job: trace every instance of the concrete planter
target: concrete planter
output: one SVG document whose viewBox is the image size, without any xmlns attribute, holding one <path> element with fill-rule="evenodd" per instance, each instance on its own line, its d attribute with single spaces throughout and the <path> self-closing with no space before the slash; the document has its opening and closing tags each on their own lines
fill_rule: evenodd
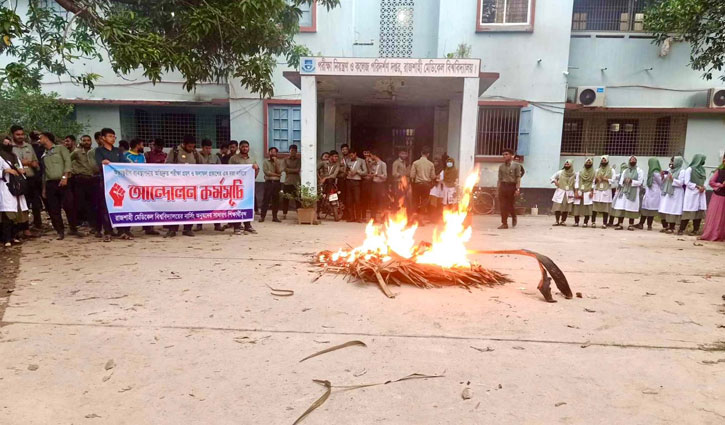
<svg viewBox="0 0 725 425">
<path fill-rule="evenodd" d="M 298 224 L 314 224 L 316 216 L 316 212 L 314 208 L 297 208 Z"/>
</svg>

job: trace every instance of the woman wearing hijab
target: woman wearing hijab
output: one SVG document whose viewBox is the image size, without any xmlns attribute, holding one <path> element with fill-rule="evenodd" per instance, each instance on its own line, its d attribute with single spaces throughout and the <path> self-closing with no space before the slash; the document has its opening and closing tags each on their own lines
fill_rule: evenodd
<svg viewBox="0 0 725 425">
<path fill-rule="evenodd" d="M 552 211 L 555 213 L 556 222 L 553 226 L 566 226 L 565 222 L 568 215 L 572 209 L 572 203 L 574 199 L 574 195 L 575 173 L 572 168 L 573 162 L 571 159 L 567 159 L 564 164 L 563 168 L 555 173 L 551 178 L 551 182 L 556 186 L 556 190 L 552 199 L 553 203 Z"/>
<path fill-rule="evenodd" d="M 711 241 L 725 241 L 725 155 L 721 163 L 710 180 L 709 185 L 713 188 L 713 192 L 707 214 L 705 220 L 704 232 L 700 239 Z"/>
<path fill-rule="evenodd" d="M 611 211 L 612 195 L 611 186 L 616 183 L 615 176 L 615 172 L 609 164 L 608 156 L 605 155 L 601 157 L 600 166 L 595 173 L 593 201 L 592 223 L 592 227 L 595 228 L 597 215 L 600 212 L 603 216 L 603 223 L 602 228 L 607 228 L 607 221 Z"/>
<path fill-rule="evenodd" d="M 631 231 L 635 230 L 634 223 L 635 219 L 639 218 L 640 204 L 640 189 L 644 182 L 644 176 L 643 172 L 637 165 L 637 159 L 634 155 L 629 158 L 628 167 L 623 171 L 619 181 L 619 187 L 617 196 L 614 201 L 613 208 L 617 214 L 618 220 L 615 230 L 624 230 L 622 225 L 624 218 L 629 218 L 629 225 L 627 229 Z"/>
<path fill-rule="evenodd" d="M 672 157 L 668 170 L 663 172 L 663 176 L 662 195 L 660 203 L 659 211 L 661 218 L 667 223 L 667 228 L 660 232 L 673 233 L 676 224 L 680 223 L 683 210 L 685 171 L 683 168 L 684 160 L 682 156 Z"/>
<path fill-rule="evenodd" d="M 647 230 L 651 232 L 654 219 L 658 214 L 661 196 L 662 177 L 660 161 L 656 158 L 650 158 L 648 161 L 648 173 L 646 183 L 644 187 L 645 191 L 640 212 L 641 216 L 640 223 L 634 227 L 642 230 L 646 220 L 647 223 Z M 667 226 L 663 221 L 663 227 Z"/>
<path fill-rule="evenodd" d="M 16 155 L 12 152 L 13 142 L 7 137 L 3 137 L 0 148 L 0 240 L 5 248 L 11 247 L 14 244 L 19 244 L 22 242 L 15 236 L 27 226 L 28 220 L 28 209 L 25 196 L 14 196 L 10 191 L 7 184 L 10 180 L 10 176 L 14 176 L 24 178 L 24 172 L 22 164 Z"/>
<path fill-rule="evenodd" d="M 619 196 L 621 190 L 620 179 L 623 176 L 624 172 L 628 167 L 626 162 L 620 163 L 619 171 L 618 175 L 615 169 L 615 183 L 612 188 L 614 193 L 613 195 L 612 210 L 609 219 L 608 226 L 613 228 L 615 218 L 623 217 L 625 211 L 614 209 L 614 204 L 616 200 Z"/>
<path fill-rule="evenodd" d="M 699 231 L 702 220 L 704 218 L 707 207 L 705 188 L 706 171 L 704 167 L 706 160 L 706 156 L 702 154 L 696 154 L 686 171 L 684 180 L 685 188 L 683 207 L 682 219 L 678 235 L 683 234 L 691 219 L 693 223 L 693 231 L 690 235 L 696 235 Z"/>
<path fill-rule="evenodd" d="M 580 220 L 580 216 L 584 216 L 584 222 L 583 227 L 588 227 L 589 219 L 593 212 L 593 199 L 594 191 L 593 186 L 595 174 L 593 167 L 593 158 L 586 158 L 584 166 L 582 170 L 576 174 L 575 183 L 575 193 L 573 203 L 573 213 L 575 222 L 574 226 L 578 228 Z"/>
</svg>

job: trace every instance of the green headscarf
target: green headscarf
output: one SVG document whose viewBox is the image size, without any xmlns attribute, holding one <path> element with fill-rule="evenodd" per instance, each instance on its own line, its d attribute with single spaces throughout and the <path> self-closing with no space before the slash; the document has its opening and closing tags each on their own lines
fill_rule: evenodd
<svg viewBox="0 0 725 425">
<path fill-rule="evenodd" d="M 579 173 L 579 190 L 583 192 L 589 192 L 592 188 L 595 173 L 593 167 L 593 159 L 590 157 L 585 159 L 585 164 L 588 160 L 592 162 L 592 167 L 588 168 L 584 167 L 582 169 Z"/>
<path fill-rule="evenodd" d="M 609 190 L 611 186 L 609 181 L 613 176 L 613 171 L 609 163 L 609 159 L 607 155 L 603 155 L 600 160 L 600 167 L 597 169 L 595 177 L 602 179 L 606 180 L 601 182 L 597 185 L 598 190 Z M 601 165 L 601 160 L 605 159 L 607 160 L 607 165 L 603 167 Z"/>
<path fill-rule="evenodd" d="M 575 180 L 575 173 L 572 168 L 573 162 L 571 159 L 567 159 L 564 164 L 564 167 L 568 163 L 570 166 L 568 170 L 563 167 L 562 171 L 559 175 L 559 188 L 566 190 L 572 190 L 574 186 Z"/>
<path fill-rule="evenodd" d="M 681 155 L 673 158 L 673 165 L 669 171 L 672 179 L 677 178 L 681 170 L 684 163 L 684 159 Z M 673 195 L 674 193 L 673 181 L 668 176 L 664 182 L 662 193 L 664 195 Z"/>
<path fill-rule="evenodd" d="M 652 187 L 653 179 L 654 174 L 661 172 L 661 164 L 657 158 L 650 158 L 648 161 L 648 175 L 646 185 L 647 183 L 647 187 Z"/>
<path fill-rule="evenodd" d="M 705 181 L 706 177 L 706 171 L 704 167 L 706 160 L 706 156 L 702 154 L 696 154 L 693 159 L 689 166 L 692 169 L 690 178 L 692 182 L 699 186 L 704 186 Z"/>
<path fill-rule="evenodd" d="M 724 160 L 722 162 L 721 160 L 721 164 L 717 167 L 717 170 L 725 170 L 725 154 L 722 159 Z"/>
<path fill-rule="evenodd" d="M 623 170 L 624 176 L 621 192 L 629 201 L 633 201 L 636 199 L 638 192 L 637 188 L 632 186 L 632 182 L 638 178 L 638 169 L 636 165 L 633 167 L 628 164 L 622 164 L 627 167 Z M 631 156 L 630 159 L 635 158 L 636 161 L 636 156 Z M 625 181 L 629 178 L 629 182 Z"/>
</svg>

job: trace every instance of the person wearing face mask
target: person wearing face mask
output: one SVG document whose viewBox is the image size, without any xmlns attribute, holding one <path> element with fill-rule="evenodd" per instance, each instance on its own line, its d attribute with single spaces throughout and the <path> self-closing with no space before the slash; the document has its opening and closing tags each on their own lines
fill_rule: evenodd
<svg viewBox="0 0 725 425">
<path fill-rule="evenodd" d="M 644 188 L 645 192 L 640 210 L 641 218 L 639 223 L 634 227 L 638 229 L 642 229 L 646 220 L 647 223 L 647 230 L 651 232 L 654 219 L 657 215 L 661 198 L 661 192 L 662 178 L 660 161 L 656 158 L 650 158 L 648 162 L 648 174 Z M 663 227 L 667 226 L 663 221 Z"/>
<path fill-rule="evenodd" d="M 442 217 L 442 210 L 447 209 L 451 205 L 457 204 L 458 201 L 456 196 L 459 174 L 459 170 L 455 166 L 453 158 L 446 156 L 444 162 L 445 168 L 440 173 L 438 177 L 440 184 L 439 192 L 441 209 L 439 211 L 439 218 Z"/>
<path fill-rule="evenodd" d="M 618 223 L 614 230 L 624 230 L 622 225 L 624 218 L 629 218 L 629 223 L 628 230 L 632 231 L 635 230 L 634 221 L 639 218 L 640 202 L 640 188 L 643 184 L 644 180 L 644 175 L 642 170 L 637 167 L 637 159 L 634 155 L 629 158 L 628 167 L 623 171 L 620 177 L 618 194 L 613 203 L 613 207 L 618 218 Z"/>
<path fill-rule="evenodd" d="M 683 168 L 684 160 L 683 156 L 672 157 L 668 170 L 663 173 L 662 195 L 658 212 L 668 227 L 660 232 L 673 233 L 676 225 L 680 223 L 683 210 L 684 193 L 685 171 Z"/>
<path fill-rule="evenodd" d="M 594 183 L 594 188 L 592 214 L 592 227 L 596 229 L 596 221 L 598 213 L 602 213 L 603 221 L 602 228 L 606 229 L 608 218 L 611 213 L 612 194 L 611 185 L 615 183 L 615 172 L 609 164 L 608 155 L 601 156 L 600 165 L 595 174 Z"/>
<path fill-rule="evenodd" d="M 572 202 L 574 198 L 575 173 L 572 167 L 574 162 L 568 158 L 564 163 L 563 168 L 555 173 L 551 178 L 551 182 L 556 186 L 556 190 L 552 199 L 553 203 L 552 210 L 555 214 L 556 221 L 554 226 L 566 226 L 565 222 L 572 209 Z"/>
<path fill-rule="evenodd" d="M 13 151 L 13 143 L 9 137 L 3 137 L 0 152 L 0 241 L 6 249 L 13 245 L 22 243 L 17 237 L 20 232 L 28 227 L 28 206 L 24 195 L 16 196 L 11 193 L 8 187 L 11 178 L 25 178 L 25 172 L 21 160 Z"/>
<path fill-rule="evenodd" d="M 584 217 L 583 227 L 588 227 L 589 219 L 593 212 L 593 196 L 594 192 L 593 185 L 595 173 L 593 167 L 593 158 L 586 158 L 583 169 L 576 174 L 575 181 L 575 193 L 572 210 L 575 222 L 574 227 L 578 227 L 580 222 L 580 216 Z"/>
<path fill-rule="evenodd" d="M 706 156 L 702 154 L 696 154 L 685 172 L 684 184 L 685 184 L 682 219 L 678 233 L 678 235 L 682 235 L 687 227 L 691 219 L 693 223 L 693 231 L 689 234 L 694 237 L 699 231 L 701 223 L 704 218 L 707 207 L 705 188 L 706 171 L 704 167 L 706 160 Z"/>
</svg>

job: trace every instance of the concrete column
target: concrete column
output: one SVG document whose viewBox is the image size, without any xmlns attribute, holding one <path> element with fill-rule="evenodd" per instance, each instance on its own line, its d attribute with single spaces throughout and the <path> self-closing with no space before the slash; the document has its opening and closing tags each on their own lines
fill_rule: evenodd
<svg viewBox="0 0 725 425">
<path fill-rule="evenodd" d="M 323 151 L 327 151 L 335 149 L 336 117 L 336 100 L 328 97 L 324 102 L 324 107 L 323 144 Z"/>
<path fill-rule="evenodd" d="M 461 109 L 462 107 L 460 98 L 456 98 L 449 100 L 448 112 L 447 141 L 447 151 L 448 155 L 455 159 L 457 168 L 461 166 L 459 153 L 461 122 Z"/>
<path fill-rule="evenodd" d="M 317 183 L 316 163 L 317 151 L 317 104 L 316 77 L 303 75 L 301 78 L 301 158 L 302 162 L 301 167 L 301 178 L 302 184 L 316 187 Z"/>
<path fill-rule="evenodd" d="M 478 100 L 479 78 L 465 78 L 461 111 L 460 132 L 459 163 L 459 167 L 461 179 L 464 179 L 473 169 L 475 164 L 476 134 L 477 130 Z"/>
</svg>

